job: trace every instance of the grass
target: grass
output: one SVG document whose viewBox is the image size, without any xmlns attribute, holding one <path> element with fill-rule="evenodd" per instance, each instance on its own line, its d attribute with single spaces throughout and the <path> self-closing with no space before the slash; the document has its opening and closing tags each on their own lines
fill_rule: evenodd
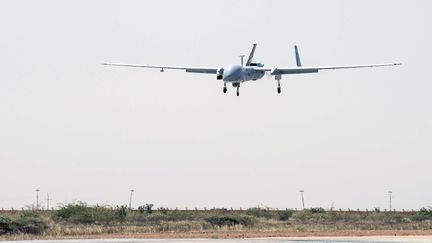
<svg viewBox="0 0 432 243">
<path fill-rule="evenodd" d="M 372 211 L 343 211 L 325 210 L 321 208 L 313 208 L 300 211 L 290 210 L 274 210 L 267 208 L 253 208 L 245 210 L 172 210 L 165 208 L 153 209 L 153 205 L 149 204 L 143 206 L 136 210 L 130 210 L 123 206 L 112 207 L 108 206 L 90 206 L 83 203 L 76 203 L 63 206 L 57 210 L 45 211 L 33 211 L 29 210 L 15 211 L 0 211 L 0 239 L 17 236 L 21 239 L 39 235 L 47 238 L 68 236 L 114 234 L 157 233 L 189 232 L 322 232 L 346 231 L 405 230 L 432 230 L 432 210 L 424 208 L 416 212 L 382 212 L 378 210 Z"/>
</svg>

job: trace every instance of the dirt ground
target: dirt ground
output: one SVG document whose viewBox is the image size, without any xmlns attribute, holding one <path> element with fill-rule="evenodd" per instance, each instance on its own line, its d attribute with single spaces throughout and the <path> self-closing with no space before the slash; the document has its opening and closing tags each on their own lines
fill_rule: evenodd
<svg viewBox="0 0 432 243">
<path fill-rule="evenodd" d="M 409 237 L 411 239 L 429 239 L 432 243 L 432 230 L 424 231 L 408 231 L 379 230 L 375 231 L 346 231 L 324 232 L 260 232 L 256 231 L 240 232 L 206 232 L 162 233 L 145 233 L 123 234 L 105 234 L 83 235 L 59 236 L 42 236 L 26 235 L 4 236 L 0 237 L 0 240 L 38 240 L 61 239 L 231 239 L 254 238 L 287 238 L 291 239 L 295 238 L 300 239 L 324 239 L 327 237 L 336 238 L 360 238 L 365 239 L 369 237 L 387 239 L 401 238 L 401 239 Z"/>
</svg>

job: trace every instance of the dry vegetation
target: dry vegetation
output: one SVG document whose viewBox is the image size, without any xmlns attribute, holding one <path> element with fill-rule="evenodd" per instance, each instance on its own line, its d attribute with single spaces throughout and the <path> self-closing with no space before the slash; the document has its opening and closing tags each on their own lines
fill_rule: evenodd
<svg viewBox="0 0 432 243">
<path fill-rule="evenodd" d="M 125 207 L 89 206 L 83 203 L 77 203 L 64 206 L 57 210 L 47 211 L 26 210 L 20 211 L 0 211 L 0 239 L 70 238 L 84 236 L 88 237 L 104 235 L 121 236 L 128 236 L 151 237 L 156 235 L 163 238 L 182 237 L 207 237 L 211 238 L 230 237 L 267 236 L 283 236 L 287 233 L 295 233 L 300 236 L 304 233 L 310 233 L 322 235 L 333 233 L 344 235 L 344 232 L 356 232 L 360 235 L 364 232 L 391 232 L 417 232 L 421 234 L 432 234 L 432 209 L 424 209 L 414 212 L 382 212 L 378 210 L 372 211 L 338 211 L 315 208 L 301 211 L 285 210 L 275 210 L 259 208 L 253 208 L 245 210 L 228 210 L 224 209 L 206 210 L 172 210 L 161 208 L 154 210 L 152 206 L 148 204 L 141 207 L 137 210 L 129 210 Z"/>
</svg>

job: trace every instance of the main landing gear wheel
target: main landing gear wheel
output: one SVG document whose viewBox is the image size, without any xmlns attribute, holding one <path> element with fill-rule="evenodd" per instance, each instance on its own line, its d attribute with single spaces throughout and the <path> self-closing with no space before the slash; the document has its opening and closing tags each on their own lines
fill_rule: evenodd
<svg viewBox="0 0 432 243">
<path fill-rule="evenodd" d="M 279 95 L 281 92 L 281 88 L 280 81 L 282 77 L 280 74 L 278 75 L 276 75 L 275 78 L 277 80 L 278 84 L 277 91 Z"/>
<path fill-rule="evenodd" d="M 239 96 L 239 87 L 237 87 L 237 96 Z"/>
<path fill-rule="evenodd" d="M 223 89 L 223 93 L 226 93 L 227 92 L 227 88 L 225 83 Z"/>
</svg>

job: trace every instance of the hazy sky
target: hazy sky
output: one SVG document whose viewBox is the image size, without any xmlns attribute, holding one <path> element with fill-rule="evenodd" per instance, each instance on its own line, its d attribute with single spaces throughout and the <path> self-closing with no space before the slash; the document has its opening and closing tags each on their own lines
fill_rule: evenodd
<svg viewBox="0 0 432 243">
<path fill-rule="evenodd" d="M 282 208 L 301 208 L 299 189 L 305 190 L 306 207 L 368 208 L 388 206 L 387 190 L 394 190 L 394 208 L 407 209 L 432 206 L 432 77 L 430 70 L 432 51 L 432 1 L 346 1 L 201 1 L 0 1 L 0 208 L 21 207 L 35 203 L 35 189 L 40 188 L 42 200 L 50 192 L 52 205 L 80 200 L 90 203 L 127 204 L 130 189 L 135 189 L 133 206 L 148 203 L 170 207 L 251 207 L 259 205 Z M 238 98 L 231 86 L 227 94 L 222 93 L 223 84 L 213 75 L 192 74 L 179 71 L 165 71 L 101 66 L 102 62 L 205 66 L 220 66 L 239 62 L 239 55 L 248 53 L 254 42 L 258 43 L 256 59 L 270 66 L 292 66 L 295 62 L 293 45 L 299 44 L 303 65 L 333 65 L 402 62 L 404 66 L 374 69 L 327 71 L 318 74 L 283 76 L 281 96 L 276 93 L 277 82 L 268 78 L 244 84 Z"/>
</svg>

